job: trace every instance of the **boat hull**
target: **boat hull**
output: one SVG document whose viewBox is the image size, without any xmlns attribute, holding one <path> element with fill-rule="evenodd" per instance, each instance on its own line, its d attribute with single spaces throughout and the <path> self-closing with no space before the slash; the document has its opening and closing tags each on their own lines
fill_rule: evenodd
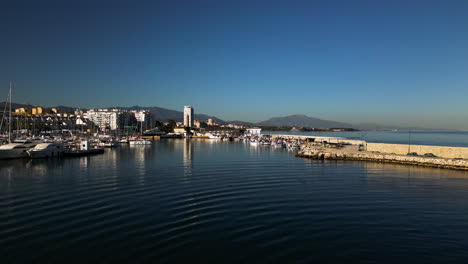
<svg viewBox="0 0 468 264">
<path fill-rule="evenodd" d="M 99 154 L 103 154 L 104 153 L 104 149 L 102 148 L 95 148 L 97 149 L 81 150 L 69 150 L 64 152 L 64 156 L 71 157 L 77 157 L 91 155 Z"/>
<path fill-rule="evenodd" d="M 9 149 L 7 150 L 0 150 L 0 160 L 3 159 L 11 159 L 24 158 L 28 157 L 28 154 L 26 149 Z"/>
</svg>

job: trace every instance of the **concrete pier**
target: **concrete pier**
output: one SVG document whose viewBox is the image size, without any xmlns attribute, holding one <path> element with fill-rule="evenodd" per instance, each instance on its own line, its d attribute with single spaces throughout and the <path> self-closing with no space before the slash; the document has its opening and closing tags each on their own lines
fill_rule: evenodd
<svg viewBox="0 0 468 264">
<path fill-rule="evenodd" d="M 340 160 L 363 161 L 381 162 L 412 165 L 460 170 L 468 171 L 468 160 L 464 159 L 437 158 L 431 157 L 413 156 L 390 154 L 374 153 L 370 152 L 348 151 L 338 151 L 330 149 L 311 149 L 309 150 L 302 150 L 297 153 L 297 157 L 302 157 L 323 160 Z"/>
</svg>

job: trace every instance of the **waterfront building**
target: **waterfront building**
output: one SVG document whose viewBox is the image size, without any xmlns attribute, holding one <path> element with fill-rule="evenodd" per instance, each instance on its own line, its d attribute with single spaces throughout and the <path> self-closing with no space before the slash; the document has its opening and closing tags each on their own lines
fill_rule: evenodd
<svg viewBox="0 0 468 264">
<path fill-rule="evenodd" d="M 87 118 L 100 128 L 102 130 L 115 130 L 119 128 L 119 122 L 122 117 L 122 113 L 120 110 L 116 109 L 110 109 L 112 110 L 104 109 L 100 109 L 96 110 L 92 109 L 88 111 L 87 112 Z"/>
<path fill-rule="evenodd" d="M 200 120 L 194 120 L 194 125 L 196 128 L 200 128 L 201 127 L 201 123 Z"/>
<path fill-rule="evenodd" d="M 56 114 L 58 113 L 58 110 L 56 108 L 52 108 L 51 111 L 51 113 Z"/>
<path fill-rule="evenodd" d="M 207 122 L 208 126 L 213 126 L 214 124 L 213 119 L 211 118 L 209 118 Z"/>
<path fill-rule="evenodd" d="M 187 127 L 193 127 L 193 121 L 194 109 L 190 106 L 184 106 L 184 126 Z"/>
<path fill-rule="evenodd" d="M 245 130 L 245 133 L 248 134 L 253 135 L 257 135 L 261 134 L 261 128 L 253 127 L 255 128 L 249 128 Z"/>
</svg>

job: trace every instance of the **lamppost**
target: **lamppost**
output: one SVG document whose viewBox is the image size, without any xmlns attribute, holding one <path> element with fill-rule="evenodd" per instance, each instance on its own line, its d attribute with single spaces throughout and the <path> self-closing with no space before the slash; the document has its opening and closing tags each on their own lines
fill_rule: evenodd
<svg viewBox="0 0 468 264">
<path fill-rule="evenodd" d="M 408 154 L 412 153 L 411 152 L 411 147 L 410 149 L 411 145 L 411 130 L 409 130 L 408 133 L 409 133 L 408 136 Z"/>
</svg>

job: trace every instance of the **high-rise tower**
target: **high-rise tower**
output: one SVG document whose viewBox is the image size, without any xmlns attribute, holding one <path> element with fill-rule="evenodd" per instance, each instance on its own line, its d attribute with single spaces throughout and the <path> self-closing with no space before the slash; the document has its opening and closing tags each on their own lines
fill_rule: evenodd
<svg viewBox="0 0 468 264">
<path fill-rule="evenodd" d="M 187 127 L 193 127 L 193 117 L 194 111 L 192 107 L 190 106 L 184 106 L 184 126 Z"/>
</svg>

